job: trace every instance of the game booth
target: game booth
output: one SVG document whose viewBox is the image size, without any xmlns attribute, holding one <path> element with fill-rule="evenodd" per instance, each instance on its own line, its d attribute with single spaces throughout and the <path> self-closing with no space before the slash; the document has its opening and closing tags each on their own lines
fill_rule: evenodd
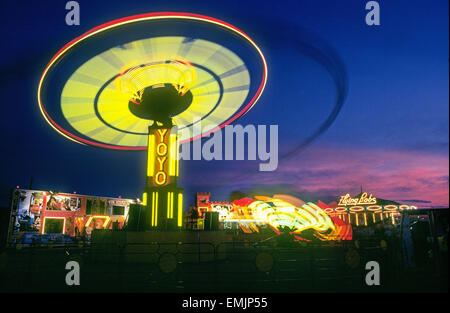
<svg viewBox="0 0 450 313">
<path fill-rule="evenodd" d="M 130 203 L 136 202 L 134 200 L 119 198 L 101 197 L 64 193 L 57 193 L 50 191 L 15 189 L 13 193 L 13 198 L 11 210 L 11 216 L 9 228 L 8 241 L 14 243 L 46 243 L 50 241 L 70 242 L 77 237 L 89 238 L 94 229 L 120 229 L 124 226 Z"/>
</svg>

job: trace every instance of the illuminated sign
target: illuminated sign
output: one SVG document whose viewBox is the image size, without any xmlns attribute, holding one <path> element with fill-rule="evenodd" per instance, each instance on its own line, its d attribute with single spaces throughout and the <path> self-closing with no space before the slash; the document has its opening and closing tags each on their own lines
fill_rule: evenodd
<svg viewBox="0 0 450 313">
<path fill-rule="evenodd" d="M 232 209 L 232 205 L 228 204 L 211 204 L 211 209 L 214 211 L 226 210 L 229 211 Z"/>
<path fill-rule="evenodd" d="M 168 156 L 168 140 L 164 138 L 169 138 L 170 132 L 168 129 L 157 129 L 155 133 L 156 137 L 155 148 L 156 146 L 156 165 L 155 163 L 156 172 L 153 177 L 153 181 L 156 185 L 160 186 L 168 184 L 168 160 L 167 162 Z"/>
<path fill-rule="evenodd" d="M 148 141 L 148 158 L 147 175 L 149 178 L 150 185 L 158 187 L 168 185 L 171 181 L 171 177 L 178 176 L 178 143 L 176 133 L 171 133 L 170 129 L 160 128 L 150 130 Z"/>
<path fill-rule="evenodd" d="M 362 193 L 361 197 L 357 198 L 351 198 L 350 194 L 346 194 L 345 196 L 341 196 L 338 205 L 341 206 L 348 206 L 363 205 L 376 204 L 377 202 L 377 198 L 373 197 L 372 194 L 368 195 L 368 193 L 364 192 L 366 193 Z"/>
<path fill-rule="evenodd" d="M 124 200 L 110 199 L 112 200 L 108 200 L 110 204 L 110 205 L 121 206 L 126 206 L 130 203 L 129 202 L 128 200 Z"/>
<path fill-rule="evenodd" d="M 85 227 L 89 227 L 89 226 L 91 223 L 93 219 L 103 219 L 105 220 L 102 226 L 102 227 L 106 229 L 107 226 L 110 220 L 110 217 L 108 216 L 90 216 L 88 220 L 85 226 Z"/>
</svg>

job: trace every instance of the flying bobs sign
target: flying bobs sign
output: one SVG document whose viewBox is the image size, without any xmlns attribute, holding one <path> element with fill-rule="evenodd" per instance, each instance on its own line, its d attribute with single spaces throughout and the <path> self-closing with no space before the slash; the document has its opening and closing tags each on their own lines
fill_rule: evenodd
<svg viewBox="0 0 450 313">
<path fill-rule="evenodd" d="M 368 195 L 369 194 L 365 192 L 358 198 L 352 198 L 349 193 L 345 195 L 340 197 L 339 206 L 361 205 L 377 204 L 377 198 L 373 197 L 373 195 L 372 194 Z"/>
<path fill-rule="evenodd" d="M 163 186 L 169 184 L 170 180 L 168 173 L 170 158 L 170 146 L 169 142 L 170 134 L 170 129 L 156 129 L 154 133 L 155 137 L 155 155 L 155 173 L 153 176 L 152 182 L 154 186 Z"/>
</svg>

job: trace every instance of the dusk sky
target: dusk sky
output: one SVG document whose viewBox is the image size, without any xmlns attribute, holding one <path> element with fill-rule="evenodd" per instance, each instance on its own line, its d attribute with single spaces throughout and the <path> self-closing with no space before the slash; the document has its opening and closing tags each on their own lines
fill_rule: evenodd
<svg viewBox="0 0 450 313">
<path fill-rule="evenodd" d="M 195 191 L 211 192 L 212 200 L 226 201 L 233 190 L 270 195 L 284 193 L 294 195 L 306 201 L 322 199 L 327 203 L 346 193 L 357 195 L 361 187 L 374 196 L 420 207 L 449 207 L 449 54 L 448 1 L 380 1 L 381 26 L 368 26 L 365 22 L 365 0 L 331 1 L 318 0 L 274 1 L 138 1 L 80 1 L 81 19 L 79 27 L 65 25 L 65 1 L 4 1 L 0 5 L 2 45 L 0 127 L 2 137 L 0 171 L 0 205 L 7 206 L 11 190 L 15 187 L 27 188 L 33 176 L 33 189 L 73 192 L 80 194 L 132 198 L 140 197 L 145 183 L 146 152 L 122 152 L 79 145 L 62 137 L 47 124 L 39 111 L 36 93 L 41 74 L 51 57 L 66 43 L 94 27 L 112 20 L 136 14 L 164 11 L 198 13 L 223 20 L 241 29 L 259 45 L 268 62 L 268 79 L 266 88 L 253 109 L 236 122 L 242 125 L 278 125 L 280 158 L 277 171 L 258 173 L 259 161 L 182 161 L 179 185 L 186 190 L 185 205 L 193 204 Z M 315 134 L 327 119 L 344 93 L 345 97 L 338 115 L 321 134 L 305 145 L 306 140 Z M 310 45 L 338 61 L 336 67 L 328 68 L 305 48 Z M 339 89 L 329 73 L 333 73 L 346 83 Z M 297 148 L 288 158 L 283 156 Z"/>
</svg>

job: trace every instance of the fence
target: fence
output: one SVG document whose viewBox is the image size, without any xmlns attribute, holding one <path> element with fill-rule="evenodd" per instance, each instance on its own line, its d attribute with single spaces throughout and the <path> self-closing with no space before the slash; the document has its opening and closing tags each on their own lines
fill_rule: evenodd
<svg viewBox="0 0 450 313">
<path fill-rule="evenodd" d="M 146 292 L 322 292 L 374 291 L 365 284 L 365 263 L 374 260 L 380 263 L 381 268 L 393 268 L 388 275 L 382 275 L 384 291 L 395 282 L 395 266 L 391 251 L 376 247 L 356 248 L 353 243 L 329 244 L 306 244 L 302 245 L 258 244 L 248 242 L 196 243 L 163 243 L 114 245 L 81 245 L 53 246 L 44 245 L 19 248 L 12 247 L 1 253 L 0 266 L 2 280 L 0 284 L 1 291 L 54 291 L 59 292 L 70 291 L 105 292 L 109 291 Z M 69 261 L 76 261 L 80 264 L 81 280 L 80 286 L 66 286 L 65 281 L 66 270 L 64 265 Z"/>
</svg>

